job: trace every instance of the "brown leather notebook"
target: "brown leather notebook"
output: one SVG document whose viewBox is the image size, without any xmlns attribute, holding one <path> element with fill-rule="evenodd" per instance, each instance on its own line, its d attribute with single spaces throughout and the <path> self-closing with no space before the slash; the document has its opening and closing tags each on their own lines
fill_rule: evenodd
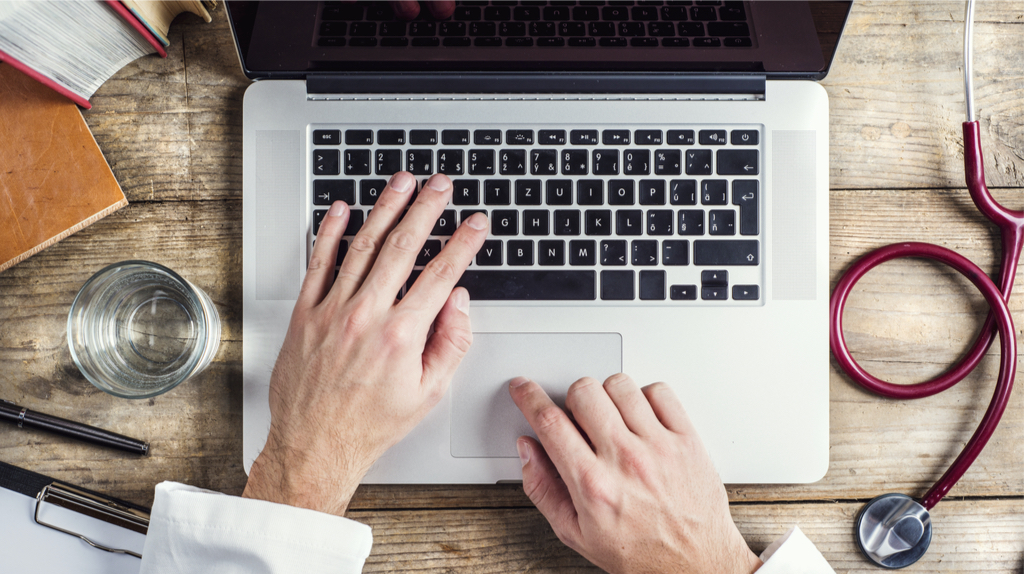
<svg viewBox="0 0 1024 574">
<path fill-rule="evenodd" d="M 77 106 L 55 92 L 4 63 L 0 63 L 0 272 L 128 204 L 122 191 Z"/>
</svg>

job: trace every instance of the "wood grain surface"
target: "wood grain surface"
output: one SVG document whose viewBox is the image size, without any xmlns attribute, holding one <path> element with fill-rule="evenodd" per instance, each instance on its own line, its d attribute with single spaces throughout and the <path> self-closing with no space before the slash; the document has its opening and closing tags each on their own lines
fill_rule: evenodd
<svg viewBox="0 0 1024 574">
<path fill-rule="evenodd" d="M 212 25 L 186 14 L 173 25 L 167 59 L 146 57 L 124 68 L 98 91 L 85 117 L 131 205 L 0 274 L 0 398 L 152 441 L 152 455 L 142 459 L 10 427 L 0 427 L 0 460 L 148 505 L 155 483 L 171 479 L 237 495 L 245 485 L 241 447 L 241 101 L 248 82 L 240 72 L 224 13 L 218 12 Z M 998 265 L 997 232 L 974 208 L 963 186 L 961 39 L 963 11 L 961 2 L 857 2 L 825 85 L 831 104 L 831 279 L 867 251 L 896 241 L 929 241 L 954 249 L 994 274 Z M 888 401 L 863 392 L 834 367 L 831 377 L 831 465 L 824 480 L 810 485 L 731 485 L 728 489 L 737 524 L 757 552 L 798 523 L 839 572 L 875 572 L 853 546 L 852 521 L 863 502 L 885 491 L 921 495 L 944 471 L 976 428 L 992 394 L 999 356 L 993 349 L 975 374 L 942 395 L 911 402 Z M 65 332 L 68 308 L 82 282 L 101 267 L 124 259 L 149 259 L 169 266 L 208 292 L 219 308 L 224 327 L 221 347 L 209 371 L 165 395 L 144 401 L 124 401 L 99 392 L 84 380 L 70 359 Z M 361 486 L 350 515 L 375 527 L 375 544 L 366 572 L 591 572 L 597 569 L 562 545 L 516 485 L 440 486 Z M 845 312 L 845 335 L 856 358 L 874 374 L 901 384 L 940 374 L 969 347 L 981 324 L 986 304 L 967 281 L 946 269 L 920 260 L 888 262 L 861 280 Z M 998 430 L 972 469 L 934 511 L 935 535 L 930 553 L 909 572 L 1019 572 L 1024 564 L 1024 395 L 1015 393 Z M 1024 2 L 979 2 L 975 44 L 975 89 L 989 185 L 1007 206 L 1021 209 L 1024 186 Z M 1019 338 L 1024 335 L 1020 273 L 1010 304 Z"/>
</svg>

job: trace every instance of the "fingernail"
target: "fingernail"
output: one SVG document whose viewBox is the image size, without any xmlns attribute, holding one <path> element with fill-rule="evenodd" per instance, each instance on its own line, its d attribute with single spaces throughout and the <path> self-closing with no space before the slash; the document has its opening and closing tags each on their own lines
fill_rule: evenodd
<svg viewBox="0 0 1024 574">
<path fill-rule="evenodd" d="M 481 212 L 476 212 L 471 217 L 466 220 L 466 224 L 470 227 L 477 230 L 482 230 L 486 228 L 486 215 Z"/>
<path fill-rule="evenodd" d="M 340 216 L 344 214 L 346 209 L 346 204 L 341 201 L 335 201 L 331 206 L 328 212 L 328 216 L 336 217 Z"/>
<path fill-rule="evenodd" d="M 510 388 L 516 388 L 530 381 L 527 377 L 518 376 L 514 378 L 509 382 Z"/>
<path fill-rule="evenodd" d="M 393 175 L 389 183 L 390 187 L 396 191 L 402 193 L 406 193 L 412 190 L 415 186 L 415 178 L 410 174 L 406 172 L 400 172 Z"/>
<path fill-rule="evenodd" d="M 444 191 L 450 186 L 450 180 L 445 174 L 436 174 L 427 180 L 426 186 L 427 186 L 437 191 Z"/>
<path fill-rule="evenodd" d="M 531 455 L 531 450 L 529 445 L 525 439 L 521 438 L 517 440 L 517 449 L 523 468 L 530 461 Z"/>
<path fill-rule="evenodd" d="M 469 304 L 470 302 L 468 292 L 462 289 L 460 289 L 455 292 L 454 297 L 454 303 L 457 309 L 463 313 L 468 315 Z"/>
</svg>

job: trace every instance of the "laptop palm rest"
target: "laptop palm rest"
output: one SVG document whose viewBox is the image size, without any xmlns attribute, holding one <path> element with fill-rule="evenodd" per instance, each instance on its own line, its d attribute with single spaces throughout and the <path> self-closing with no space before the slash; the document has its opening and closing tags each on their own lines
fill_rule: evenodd
<svg viewBox="0 0 1024 574">
<path fill-rule="evenodd" d="M 452 385 L 451 453 L 453 457 L 468 458 L 517 457 L 516 438 L 523 435 L 535 436 L 526 420 L 509 395 L 508 382 L 520 374 L 537 382 L 559 406 L 564 406 L 565 396 L 570 385 L 579 378 L 589 376 L 601 381 L 622 370 L 622 336 L 616 333 L 479 333 L 474 335 L 472 347 L 453 378 Z"/>
</svg>

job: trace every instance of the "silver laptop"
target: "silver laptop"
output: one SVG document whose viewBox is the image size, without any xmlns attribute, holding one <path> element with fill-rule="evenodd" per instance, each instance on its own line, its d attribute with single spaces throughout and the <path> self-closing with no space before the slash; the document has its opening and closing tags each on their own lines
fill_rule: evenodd
<svg viewBox="0 0 1024 574">
<path fill-rule="evenodd" d="M 793 483 L 819 480 L 827 470 L 829 443 L 828 253 L 828 100 L 818 80 L 828 71 L 850 5 L 845 2 L 580 2 L 461 2 L 450 20 L 397 21 L 386 3 L 227 3 L 242 66 L 252 80 L 243 102 L 243 306 L 244 460 L 246 471 L 262 448 L 269 429 L 268 384 L 321 220 L 332 201 L 344 200 L 354 211 L 342 253 L 391 174 L 405 168 L 424 181 L 431 173 L 444 172 L 454 181 L 455 196 L 420 253 L 411 282 L 462 220 L 478 210 L 489 214 L 491 235 L 460 282 L 470 291 L 475 342 L 442 401 L 408 437 L 388 451 L 365 477 L 366 483 L 486 483 L 522 479 L 514 439 L 531 431 L 507 394 L 508 380 L 528 375 L 561 402 L 570 383 L 583 376 L 603 378 L 623 370 L 641 384 L 664 380 L 682 400 L 726 483 Z"/>
</svg>

